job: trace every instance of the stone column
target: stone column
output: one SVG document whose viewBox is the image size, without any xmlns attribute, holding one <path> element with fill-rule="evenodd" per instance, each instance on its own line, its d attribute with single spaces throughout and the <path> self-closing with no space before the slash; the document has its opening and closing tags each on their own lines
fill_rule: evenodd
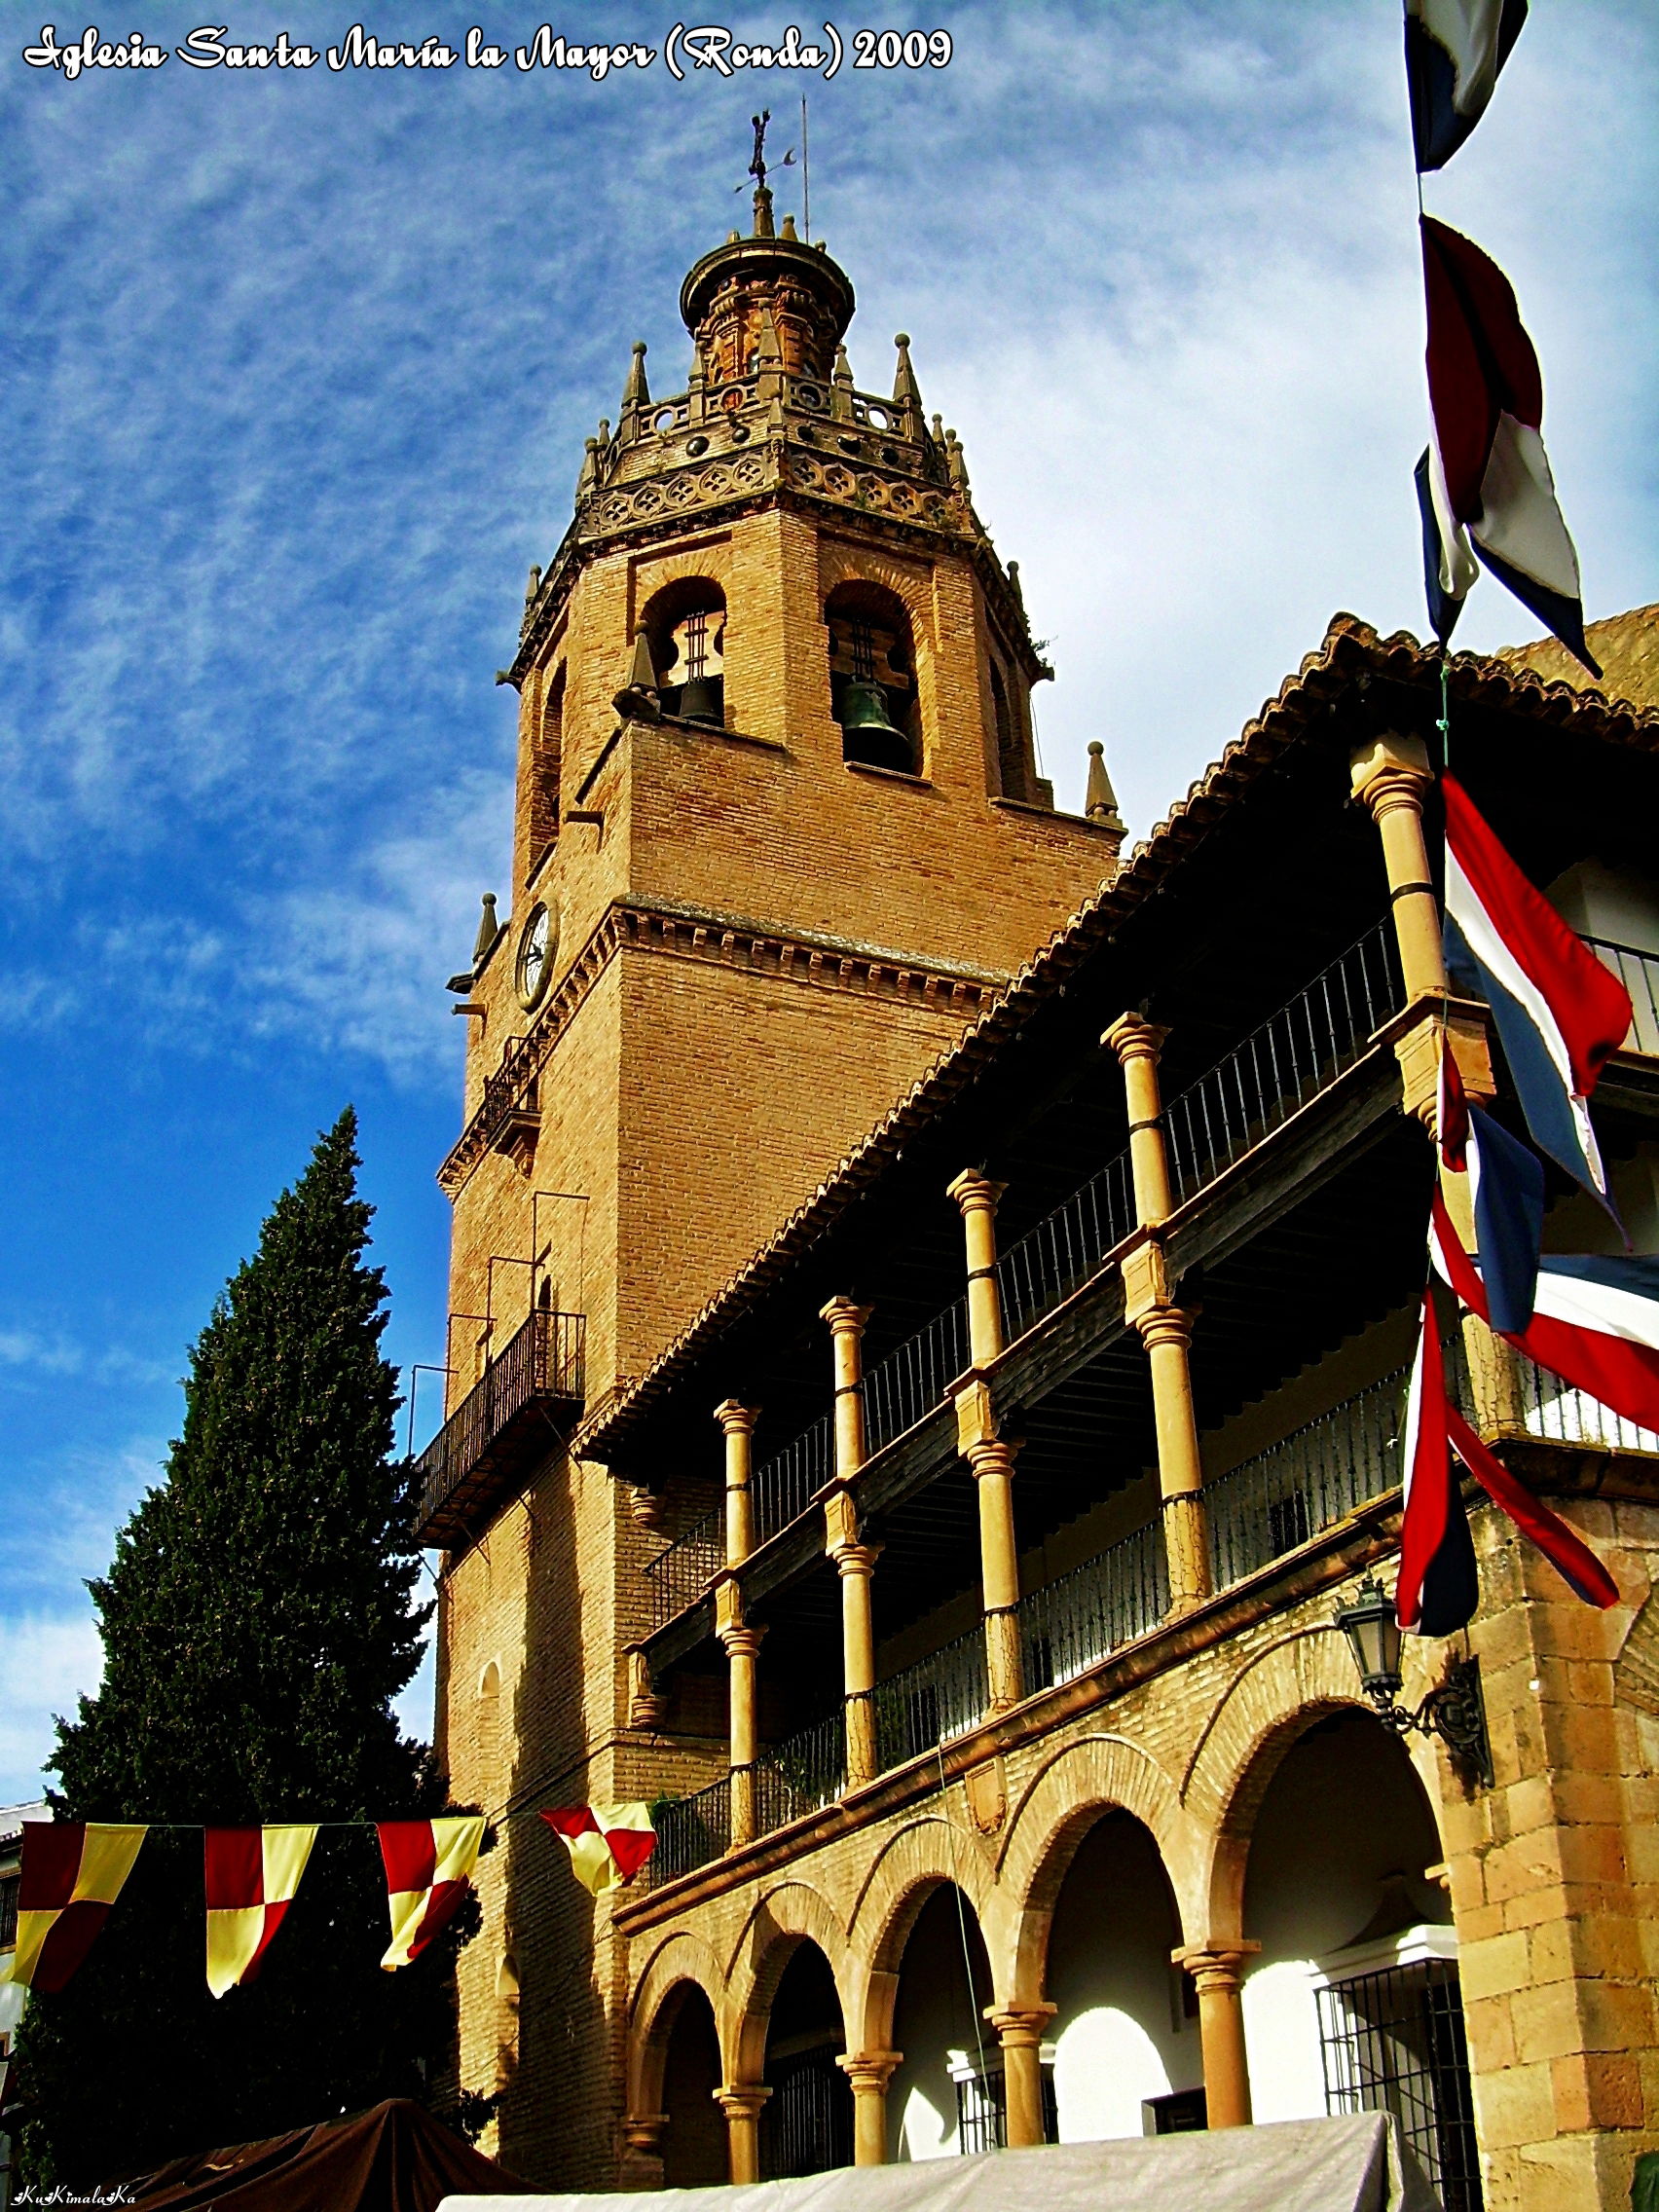
<svg viewBox="0 0 1659 2212">
<path fill-rule="evenodd" d="M 854 2094 L 854 2165 L 869 2166 L 887 2163 L 886 2094 L 891 2076 L 903 2059 L 902 2052 L 882 2051 L 873 2053 L 840 2055 L 836 2063 L 847 2073 Z"/>
<path fill-rule="evenodd" d="M 1350 757 L 1350 785 L 1353 796 L 1370 810 L 1380 831 L 1396 937 L 1408 1001 L 1426 995 L 1444 999 L 1448 987 L 1442 948 L 1440 910 L 1434 892 L 1422 823 L 1423 796 L 1434 779 L 1421 739 L 1389 733 L 1354 751 Z"/>
<path fill-rule="evenodd" d="M 765 1627 L 746 1624 L 739 1615 L 721 1622 L 717 1632 L 729 1661 L 729 1840 L 731 1848 L 751 1841 L 757 1832 L 755 1777 L 757 1749 L 756 1701 L 756 1657 Z M 716 1603 L 729 1591 L 737 1598 L 735 1584 L 722 1584 Z"/>
<path fill-rule="evenodd" d="M 766 2085 L 724 2086 L 714 2092 L 727 2122 L 729 2181 L 733 2186 L 759 2181 L 759 2114 L 773 2092 Z"/>
<path fill-rule="evenodd" d="M 1171 1957 L 1192 1975 L 1197 1988 L 1208 2127 L 1214 2129 L 1251 2123 L 1252 2111 L 1240 1995 L 1242 1963 L 1260 1950 L 1260 1945 L 1240 1939 L 1233 1942 L 1176 1948 Z"/>
<path fill-rule="evenodd" d="M 956 1176 L 946 1194 L 956 1200 L 963 1218 L 965 1231 L 970 1360 L 975 1367 L 986 1367 L 1004 1348 L 1003 1315 L 996 1268 L 995 1210 L 1006 1186 L 990 1180 L 974 1169 Z"/>
<path fill-rule="evenodd" d="M 1166 1032 L 1132 1014 L 1124 1014 L 1104 1034 L 1102 1041 L 1116 1052 L 1124 1071 L 1136 1212 L 1143 1239 L 1123 1264 L 1126 1320 L 1138 1331 L 1147 1349 L 1155 1416 L 1164 1542 L 1172 1611 L 1189 1609 L 1210 1594 L 1211 1582 L 1201 1460 L 1191 1382 L 1190 1349 L 1194 1316 L 1173 1303 L 1161 1237 L 1161 1227 L 1174 1205 L 1162 1126 L 1159 1059 Z"/>
<path fill-rule="evenodd" d="M 865 1461 L 865 1428 L 862 1393 L 862 1337 L 871 1309 L 839 1297 L 821 1309 L 831 1330 L 835 1375 L 834 1424 L 836 1489 L 826 1501 L 826 1547 L 841 1577 L 846 1769 L 848 1788 L 872 1780 L 877 1770 L 874 1706 L 874 1641 L 870 1580 L 878 1548 L 864 1541 L 850 1484 Z"/>
<path fill-rule="evenodd" d="M 753 1439 L 758 1409 L 744 1406 L 734 1399 L 726 1399 L 715 1412 L 724 1437 L 724 1531 L 727 1567 L 740 1567 L 756 1547 L 751 1487 Z"/>
<path fill-rule="evenodd" d="M 1019 1589 L 1013 1508 L 1013 1467 L 1017 1445 L 1006 1439 L 989 1436 L 969 1445 L 965 1454 L 977 1485 L 989 1710 L 1002 1713 L 1019 1703 L 1024 1694 L 1018 1612 Z"/>
<path fill-rule="evenodd" d="M 1006 2109 L 1006 2143 L 1008 2148 L 1033 2147 L 1045 2140 L 1041 2074 L 1041 2046 L 1056 2008 L 1048 2002 L 1031 2005 L 985 2009 L 984 2016 L 996 2031 L 1003 2051 Z"/>
</svg>

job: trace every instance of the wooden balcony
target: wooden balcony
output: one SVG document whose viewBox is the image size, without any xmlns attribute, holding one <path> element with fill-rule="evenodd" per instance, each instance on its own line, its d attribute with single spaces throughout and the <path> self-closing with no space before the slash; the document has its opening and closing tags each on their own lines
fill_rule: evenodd
<svg viewBox="0 0 1659 2212">
<path fill-rule="evenodd" d="M 419 1487 L 418 1541 L 426 1547 L 451 1547 L 467 1542 L 527 1472 L 572 1429 L 585 1393 L 585 1316 L 538 1309 L 530 1315 L 414 1463 Z"/>
</svg>

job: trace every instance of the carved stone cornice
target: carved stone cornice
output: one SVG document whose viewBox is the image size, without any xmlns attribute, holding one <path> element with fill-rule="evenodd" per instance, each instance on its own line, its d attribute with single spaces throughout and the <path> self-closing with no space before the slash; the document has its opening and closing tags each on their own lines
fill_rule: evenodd
<svg viewBox="0 0 1659 2212">
<path fill-rule="evenodd" d="M 951 1011 L 966 1023 L 983 1010 L 1007 982 L 999 974 L 911 961 L 878 948 L 808 934 L 770 931 L 763 924 L 694 909 L 618 901 L 609 907 L 553 991 L 534 1026 L 486 1082 L 483 1100 L 438 1171 L 437 1182 L 453 1198 L 517 1115 L 525 1112 L 527 1095 L 565 1030 L 611 960 L 621 952 L 640 951 L 706 962 L 809 987 Z"/>
</svg>

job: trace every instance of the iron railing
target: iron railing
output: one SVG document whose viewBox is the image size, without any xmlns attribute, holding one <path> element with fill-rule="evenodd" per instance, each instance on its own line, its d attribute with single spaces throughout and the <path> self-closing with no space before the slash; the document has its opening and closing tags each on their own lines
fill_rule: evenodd
<svg viewBox="0 0 1659 2212">
<path fill-rule="evenodd" d="M 1077 1191 L 1000 1256 L 997 1267 L 1006 1337 L 1012 1342 L 1086 1281 L 1136 1226 L 1128 1152 L 1124 1151 L 1110 1161 Z"/>
<path fill-rule="evenodd" d="M 948 1384 L 965 1372 L 970 1363 L 966 1297 L 939 1314 L 867 1373 L 863 1383 L 866 1451 L 871 1455 L 920 1421 L 943 1402 Z"/>
<path fill-rule="evenodd" d="M 764 1751 L 755 1769 L 755 1796 L 757 1832 L 766 1834 L 832 1801 L 841 1793 L 845 1779 L 844 1722 L 842 1710 L 838 1709 L 779 1744 Z"/>
<path fill-rule="evenodd" d="M 984 1631 L 980 1624 L 922 1661 L 876 1685 L 873 1693 L 879 1772 L 905 1763 L 973 1727 L 984 1715 L 987 1700 Z"/>
<path fill-rule="evenodd" d="M 1639 1427 L 1585 1392 L 1572 1388 L 1552 1373 L 1523 1358 L 1519 1363 L 1524 1423 L 1529 1434 L 1541 1440 L 1611 1450 L 1659 1454 L 1659 1434 Z"/>
<path fill-rule="evenodd" d="M 1211 1181 L 1363 1054 L 1373 1034 L 1405 1003 L 1391 922 L 1379 923 L 1204 1075 L 1165 1106 L 1163 1116 L 1173 1185 L 1180 1199 Z"/>
<path fill-rule="evenodd" d="M 834 1476 L 833 1419 L 827 1414 L 756 1470 L 751 1486 L 756 1543 L 764 1542 L 803 1513 L 812 1496 Z"/>
<path fill-rule="evenodd" d="M 585 1316 L 536 1309 L 531 1313 L 415 1461 L 421 1530 L 426 1541 L 435 1522 L 443 1531 L 455 1518 L 461 1488 L 481 1471 L 493 1451 L 502 1445 L 507 1431 L 537 1402 L 551 1400 L 579 1403 L 585 1393 Z M 451 1541 L 451 1534 L 441 1532 L 435 1540 Z"/>
<path fill-rule="evenodd" d="M 1166 1559 L 1161 1525 L 1155 1521 L 1137 1530 L 1100 1555 L 1047 1585 L 1027 1593 L 1018 1607 L 1026 1694 L 1073 1679 L 1119 1647 L 1142 1636 L 1163 1620 L 1169 1607 Z"/>
<path fill-rule="evenodd" d="M 698 1600 L 725 1565 L 723 1507 L 715 1507 L 646 1566 L 644 1572 L 652 1589 L 652 1630 L 659 1629 Z"/>
<path fill-rule="evenodd" d="M 730 1845 L 730 1784 L 727 1776 L 685 1798 L 659 1804 L 652 1809 L 657 1841 L 645 1867 L 649 1887 L 659 1887 L 722 1856 Z"/>
<path fill-rule="evenodd" d="M 1586 938 L 1585 943 L 1620 979 L 1630 996 L 1633 1009 L 1633 1022 L 1624 1041 L 1624 1049 L 1659 1057 L 1659 955 L 1610 940 Z"/>
</svg>

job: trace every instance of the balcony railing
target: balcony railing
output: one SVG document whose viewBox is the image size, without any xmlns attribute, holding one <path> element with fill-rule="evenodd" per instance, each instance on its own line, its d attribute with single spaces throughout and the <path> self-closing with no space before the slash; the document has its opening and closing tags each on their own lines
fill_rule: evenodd
<svg viewBox="0 0 1659 2212">
<path fill-rule="evenodd" d="M 813 1495 L 830 1480 L 834 1471 L 832 1418 L 827 1414 L 757 1469 L 751 1484 L 756 1543 L 762 1543 L 800 1515 Z"/>
<path fill-rule="evenodd" d="M 1633 1008 L 1633 1022 L 1624 1042 L 1624 1049 L 1659 1057 L 1659 955 L 1609 940 L 1586 938 L 1584 941 L 1600 960 L 1619 977 L 1630 996 Z"/>
<path fill-rule="evenodd" d="M 539 1309 L 533 1311 L 414 1463 L 419 1490 L 419 1542 L 429 1547 L 461 1543 L 535 1457 L 543 1456 L 557 1439 L 551 1417 L 556 1409 L 568 1420 L 585 1393 L 585 1316 Z"/>
<path fill-rule="evenodd" d="M 1524 1422 L 1529 1434 L 1541 1440 L 1603 1449 L 1659 1455 L 1659 1435 L 1637 1426 L 1584 1392 L 1569 1387 L 1552 1373 L 1523 1360 L 1521 1379 Z"/>
<path fill-rule="evenodd" d="M 1006 1335 L 1011 1342 L 1063 1301 L 1097 1270 L 1106 1255 L 1124 1239 L 1136 1225 L 1128 1154 L 1126 1150 L 1110 1161 L 1066 1200 L 1001 1255 L 997 1269 Z"/>
<path fill-rule="evenodd" d="M 652 1591 L 652 1628 L 659 1629 L 686 1607 L 696 1603 L 726 1563 L 723 1507 L 715 1507 L 643 1569 Z"/>
<path fill-rule="evenodd" d="M 1164 1106 L 1164 1121 L 1172 1179 L 1179 1198 L 1190 1197 L 1284 1122 L 1365 1052 L 1372 1035 L 1403 1006 L 1404 994 L 1391 922 L 1379 923 L 1200 1079 Z"/>
<path fill-rule="evenodd" d="M 844 1719 L 839 1709 L 764 1752 L 754 1771 L 757 1832 L 767 1833 L 830 1802 L 840 1794 L 845 1779 Z"/>
<path fill-rule="evenodd" d="M 972 1728 L 984 1715 L 987 1700 L 984 1632 L 977 1623 L 973 1630 L 917 1664 L 876 1685 L 874 1693 L 878 1768 L 882 1772 L 915 1758 Z"/>
<path fill-rule="evenodd" d="M 863 1389 L 867 1453 L 874 1453 L 920 1421 L 943 1401 L 947 1387 L 969 1365 L 967 1304 L 965 1297 L 937 1316 L 865 1375 Z"/>
<path fill-rule="evenodd" d="M 645 1870 L 648 1887 L 656 1888 L 721 1857 L 730 1845 L 730 1777 L 723 1777 L 691 1796 L 654 1806 L 653 1819 L 657 1840 Z"/>
<path fill-rule="evenodd" d="M 1119 1647 L 1147 1633 L 1165 1617 L 1169 1604 L 1166 1562 L 1160 1524 L 1154 1522 L 1137 1530 L 1105 1552 L 1055 1580 L 1027 1594 L 1018 1608 L 1027 1694 L 1075 1678 Z"/>
</svg>

